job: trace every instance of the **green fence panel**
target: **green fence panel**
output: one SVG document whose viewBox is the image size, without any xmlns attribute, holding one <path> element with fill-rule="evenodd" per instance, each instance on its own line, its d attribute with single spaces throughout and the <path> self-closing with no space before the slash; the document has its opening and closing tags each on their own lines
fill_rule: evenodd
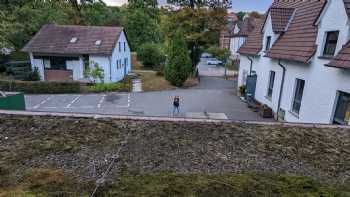
<svg viewBox="0 0 350 197">
<path fill-rule="evenodd" d="M 13 94 L 10 94 L 5 97 L 0 97 L 0 109 L 11 110 L 25 110 L 25 103 L 24 94 L 22 93 L 17 93 Z"/>
</svg>

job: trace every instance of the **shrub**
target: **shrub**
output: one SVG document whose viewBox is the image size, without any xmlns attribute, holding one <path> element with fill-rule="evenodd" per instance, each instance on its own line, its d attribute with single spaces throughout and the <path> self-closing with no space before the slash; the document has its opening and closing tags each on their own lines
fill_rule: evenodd
<svg viewBox="0 0 350 197">
<path fill-rule="evenodd" d="M 183 84 L 190 75 L 192 70 L 191 61 L 188 52 L 187 46 L 182 33 L 179 31 L 177 31 L 173 38 L 170 41 L 169 46 L 167 63 L 164 70 L 165 77 L 171 84 L 176 86 L 179 87 L 183 85 Z"/>
<path fill-rule="evenodd" d="M 89 66 L 85 67 L 88 68 L 84 70 L 84 77 L 92 78 L 95 84 L 97 81 L 103 83 L 104 81 L 104 70 L 100 67 L 98 63 L 92 62 L 90 62 L 91 66 L 92 64 L 93 66 L 92 70 Z"/>
<path fill-rule="evenodd" d="M 0 90 L 5 91 L 16 91 L 26 93 L 35 93 L 39 94 L 48 93 L 79 93 L 80 91 L 80 83 L 78 82 L 58 82 L 36 81 L 25 81 L 5 80 L 1 80 L 0 83 Z"/>
<path fill-rule="evenodd" d="M 161 48 L 158 44 L 150 43 L 146 43 L 142 45 L 141 45 L 138 50 L 137 53 L 137 59 L 142 62 L 142 63 L 144 66 L 145 67 L 153 69 L 161 70 L 165 61 L 165 57 L 164 53 Z"/>
<path fill-rule="evenodd" d="M 246 87 L 247 86 L 243 85 L 239 87 L 240 94 L 241 96 L 245 95 L 246 91 Z"/>
<path fill-rule="evenodd" d="M 230 51 L 227 49 L 222 49 L 216 46 L 212 46 L 207 49 L 207 52 L 211 54 L 219 60 L 224 62 L 228 59 L 230 55 Z"/>
<path fill-rule="evenodd" d="M 122 91 L 126 89 L 126 87 L 124 83 L 108 83 L 104 84 L 102 83 L 98 83 L 100 84 L 95 84 L 91 86 L 88 87 L 88 92 L 92 92 L 96 93 L 101 92 L 109 92 L 118 91 Z"/>
<path fill-rule="evenodd" d="M 36 66 L 33 71 L 29 72 L 27 78 L 26 76 L 26 81 L 40 81 L 40 77 L 38 68 Z"/>
</svg>

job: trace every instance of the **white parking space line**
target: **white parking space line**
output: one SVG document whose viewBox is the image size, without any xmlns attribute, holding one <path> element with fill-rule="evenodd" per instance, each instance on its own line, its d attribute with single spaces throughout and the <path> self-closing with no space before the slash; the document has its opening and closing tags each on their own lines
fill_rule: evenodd
<svg viewBox="0 0 350 197">
<path fill-rule="evenodd" d="M 130 107 L 130 94 L 128 94 L 128 102 L 127 107 Z"/>
<path fill-rule="evenodd" d="M 115 105 L 115 107 L 120 108 L 129 108 L 130 106 L 130 102 L 131 98 L 130 100 L 130 94 L 118 94 L 120 95 L 127 96 L 127 104 L 125 105 Z"/>
<path fill-rule="evenodd" d="M 39 107 L 47 102 L 53 98 L 53 95 L 49 96 L 38 104 L 33 107 L 33 109 L 38 109 Z"/>
<path fill-rule="evenodd" d="M 79 95 L 76 97 L 66 106 L 63 108 L 70 108 L 72 104 L 73 104 L 82 96 L 80 95 Z"/>
<path fill-rule="evenodd" d="M 103 104 L 104 99 L 106 96 L 107 95 L 103 95 L 99 101 L 97 105 L 97 108 L 101 108 L 102 102 Z"/>
</svg>

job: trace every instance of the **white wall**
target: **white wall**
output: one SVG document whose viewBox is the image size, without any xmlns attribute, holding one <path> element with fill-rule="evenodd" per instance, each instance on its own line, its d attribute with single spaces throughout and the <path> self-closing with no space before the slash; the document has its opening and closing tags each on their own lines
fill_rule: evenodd
<svg viewBox="0 0 350 197">
<path fill-rule="evenodd" d="M 89 58 L 90 65 L 90 69 L 93 69 L 96 62 L 104 71 L 104 82 L 107 83 L 111 82 L 110 77 L 110 60 L 109 62 L 110 57 L 109 56 L 101 55 L 90 55 Z M 96 81 L 99 82 L 101 81 Z"/>
<path fill-rule="evenodd" d="M 112 55 L 111 59 L 112 77 L 112 81 L 119 81 L 123 79 L 126 73 L 127 75 L 131 70 L 131 53 L 130 48 L 125 35 L 124 32 L 122 32 L 117 43 Z M 117 65 L 117 61 L 120 60 L 121 60 L 122 66 L 118 70 Z M 119 51 L 119 44 L 121 44 L 121 51 Z M 124 60 L 127 59 L 127 62 L 125 66 Z M 125 44 L 125 52 L 124 49 L 124 42 Z M 126 66 L 126 70 L 125 68 Z"/>
<path fill-rule="evenodd" d="M 73 80 L 78 80 L 83 79 L 83 71 L 84 67 L 82 61 L 80 61 L 81 58 L 78 59 L 80 60 L 72 60 L 66 61 L 66 65 L 67 69 L 72 70 L 73 72 Z"/>
<path fill-rule="evenodd" d="M 267 37 L 269 36 L 271 37 L 270 48 L 273 45 L 278 38 L 279 36 L 279 34 L 274 33 L 272 26 L 271 14 L 269 14 L 266 20 L 265 25 L 263 29 L 264 34 L 263 35 L 263 48 L 262 46 L 263 51 L 265 51 L 267 42 Z"/>
<path fill-rule="evenodd" d="M 30 59 L 32 70 L 34 70 L 36 66 L 36 69 L 37 67 L 39 72 L 40 78 L 40 80 L 43 81 L 45 80 L 44 71 L 44 64 L 42 59 L 34 59 L 33 53 L 29 53 Z"/>
<path fill-rule="evenodd" d="M 238 50 L 242 45 L 245 42 L 246 38 L 244 37 L 234 37 L 230 38 L 230 50 L 232 55 L 239 55 Z"/>
<path fill-rule="evenodd" d="M 122 32 L 116 45 L 113 51 L 112 56 L 90 55 L 89 58 L 90 61 L 98 63 L 104 70 L 104 76 L 105 74 L 104 82 L 108 83 L 111 82 L 117 82 L 123 79 L 125 75 L 129 73 L 131 70 L 131 55 L 130 48 L 125 35 L 124 32 Z M 118 60 L 122 60 L 121 61 L 122 66 L 118 69 L 117 66 L 117 62 Z M 126 64 L 124 63 L 125 59 L 127 59 L 127 63 Z M 121 47 L 120 49 L 122 50 L 119 50 L 119 43 Z M 125 52 L 124 49 L 124 42 L 125 44 Z"/>
<path fill-rule="evenodd" d="M 285 120 L 291 122 L 326 123 L 332 123 L 335 106 L 337 99 L 337 90 L 350 93 L 350 70 L 327 67 L 325 65 L 329 60 L 319 58 L 323 51 L 325 36 L 325 32 L 330 31 L 339 30 L 340 32 L 336 52 L 338 52 L 341 48 L 349 39 L 349 23 L 344 6 L 343 1 L 335 0 L 331 0 L 326 7 L 320 21 L 316 43 L 318 47 L 315 56 L 311 59 L 310 64 L 305 64 L 287 61 L 280 61 L 286 68 L 286 73 L 281 104 L 281 108 L 285 110 Z M 269 106 L 276 112 L 277 108 L 282 75 L 282 69 L 278 64 L 278 60 L 273 60 L 264 56 L 265 52 L 260 52 L 260 58 L 253 58 L 253 69 L 258 74 L 255 96 L 258 101 Z M 305 80 L 305 86 L 299 115 L 296 115 L 291 112 L 292 102 L 294 97 L 295 85 L 297 78 Z M 266 36 L 271 36 L 273 43 L 279 36 L 273 33 L 270 17 L 268 17 L 264 31 L 264 36 L 263 49 L 265 48 L 266 40 Z M 266 98 L 269 76 L 271 70 L 276 72 L 272 98 L 270 99 Z M 248 61 L 246 57 L 242 55 L 239 74 L 239 86 L 242 78 L 243 70 L 247 69 Z"/>
</svg>

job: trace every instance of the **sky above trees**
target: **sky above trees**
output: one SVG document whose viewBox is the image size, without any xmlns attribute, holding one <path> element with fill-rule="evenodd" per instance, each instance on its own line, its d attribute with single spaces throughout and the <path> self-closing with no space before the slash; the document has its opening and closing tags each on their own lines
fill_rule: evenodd
<svg viewBox="0 0 350 197">
<path fill-rule="evenodd" d="M 236 12 L 243 11 L 257 11 L 261 13 L 265 13 L 271 4 L 273 0 L 232 0 L 232 10 Z"/>
</svg>

